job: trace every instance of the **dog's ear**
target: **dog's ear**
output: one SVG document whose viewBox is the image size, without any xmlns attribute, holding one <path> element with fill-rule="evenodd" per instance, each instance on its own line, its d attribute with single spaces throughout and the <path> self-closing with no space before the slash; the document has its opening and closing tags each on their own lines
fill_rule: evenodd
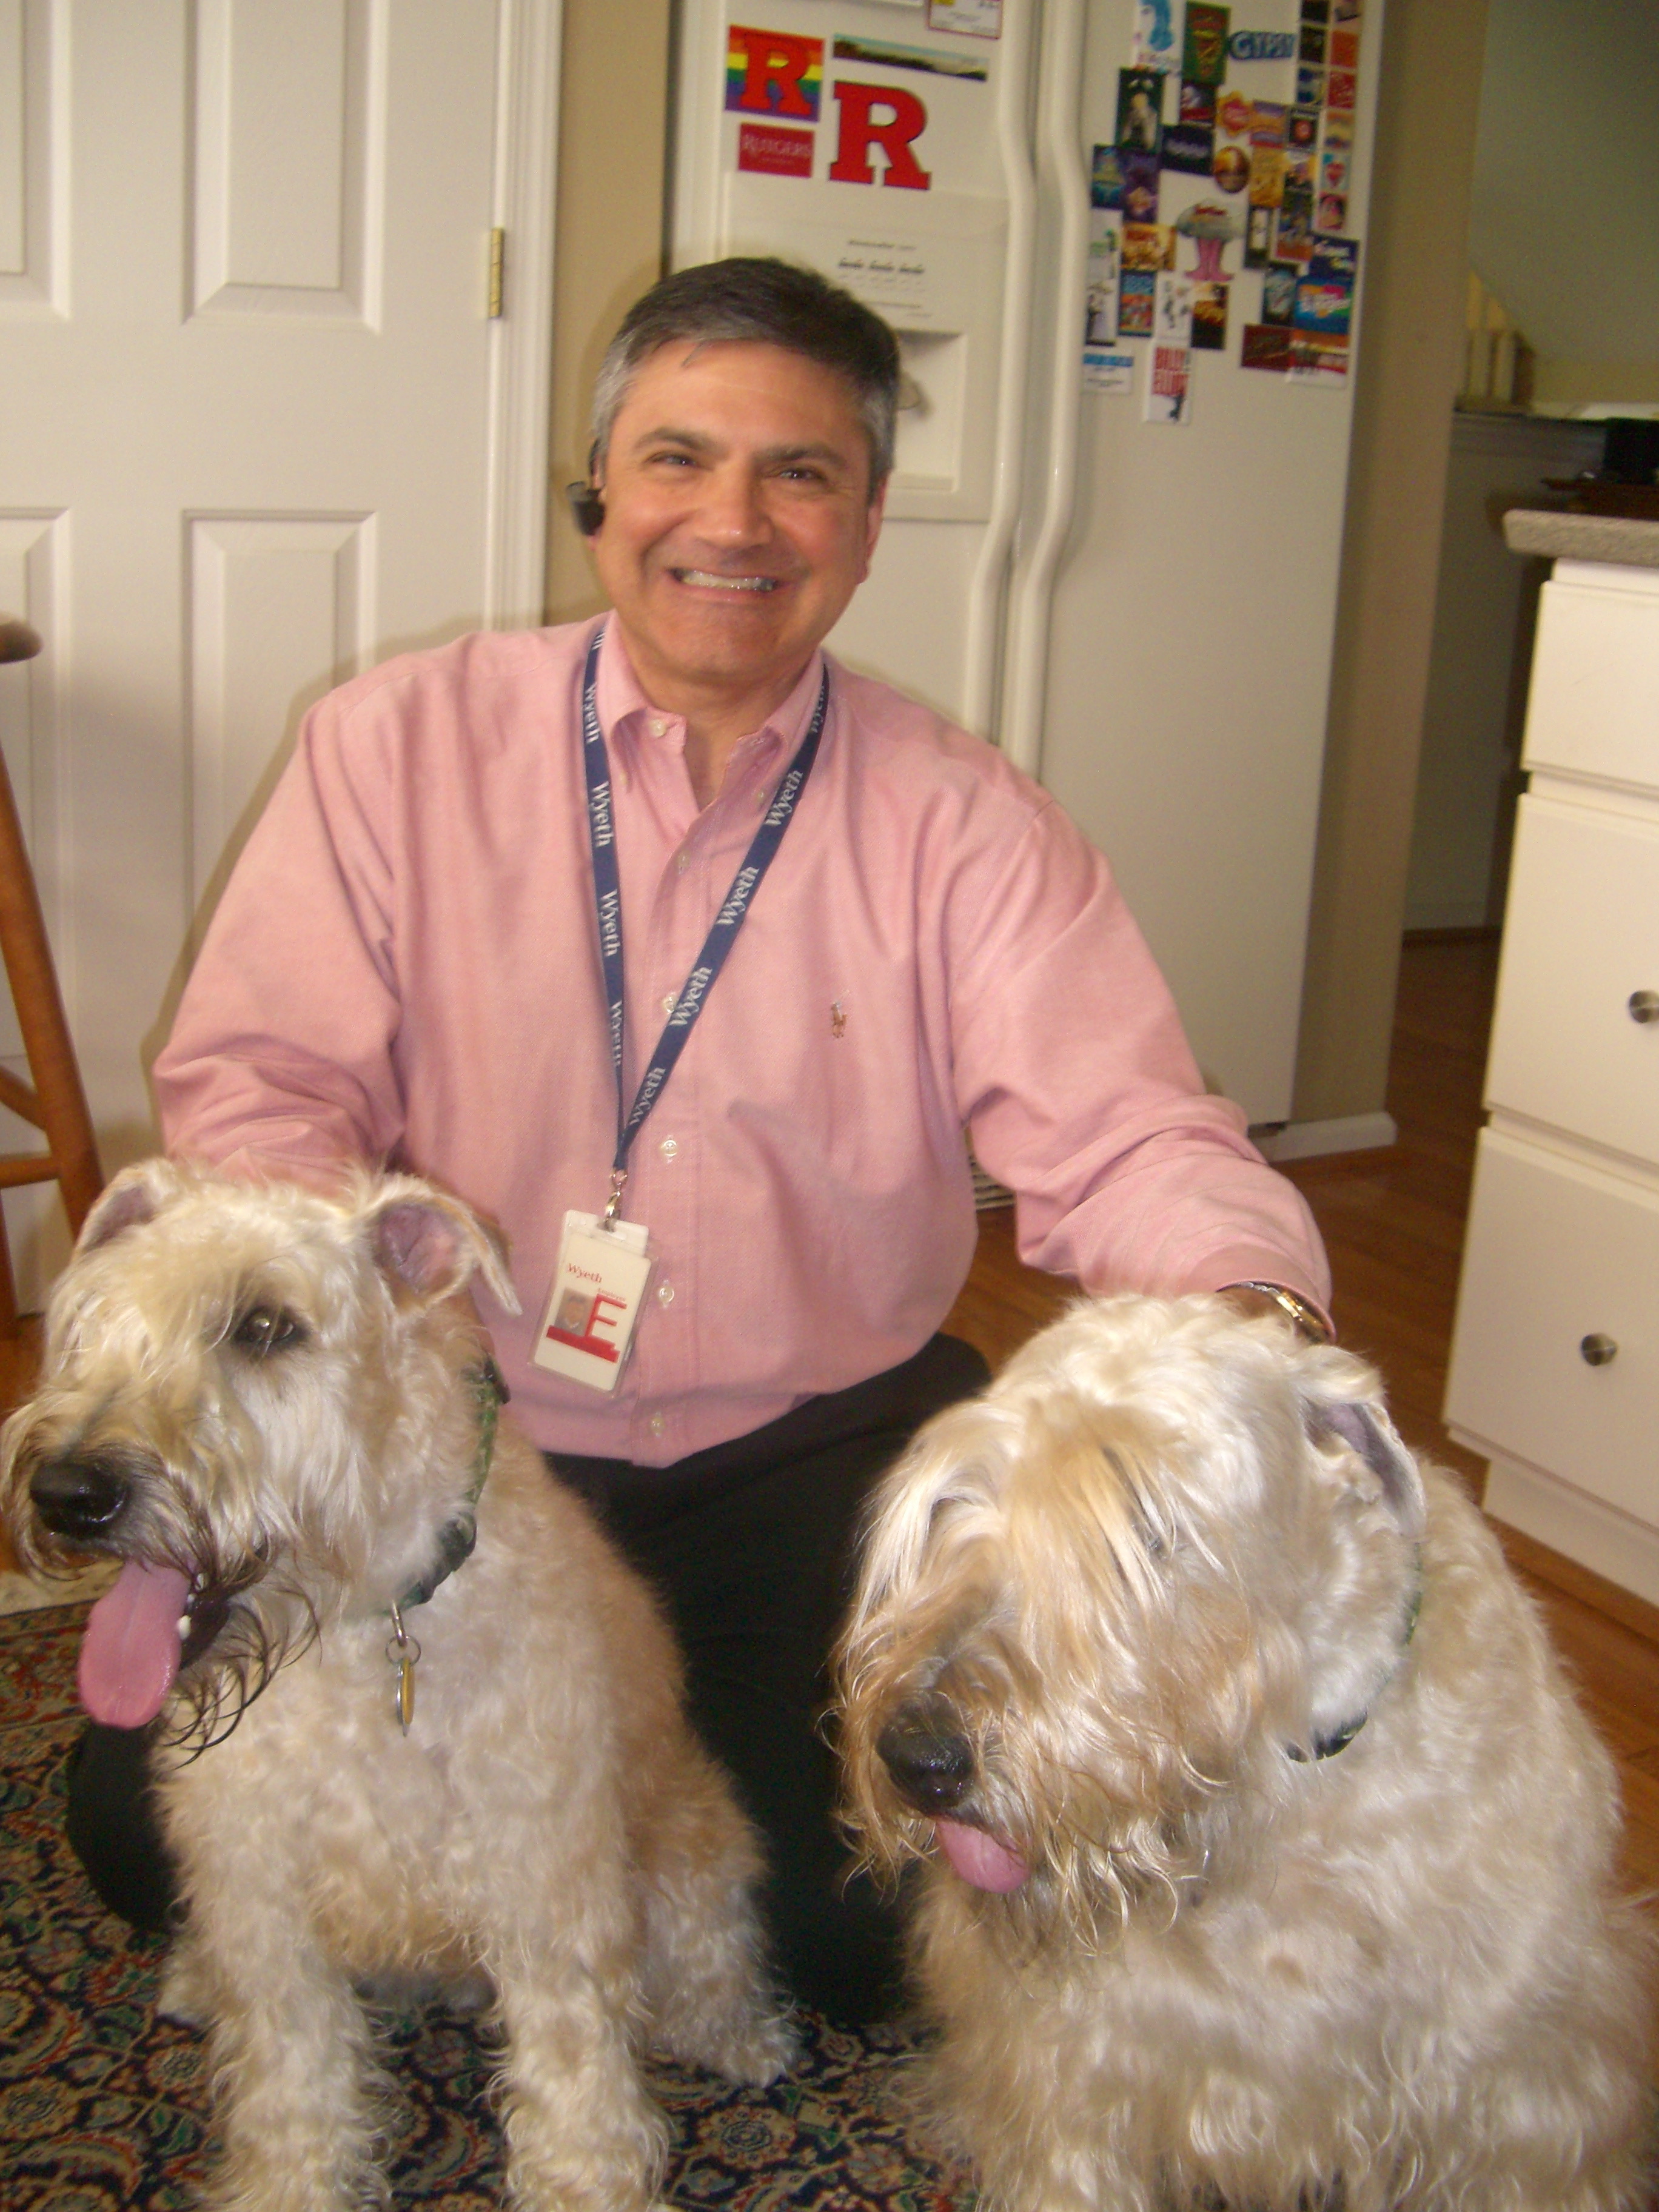
<svg viewBox="0 0 1659 2212">
<path fill-rule="evenodd" d="M 495 1298 L 511 1314 L 522 1310 L 508 1274 L 504 1238 L 460 1201 L 410 1178 L 399 1178 L 368 1205 L 363 1224 L 374 1261 L 400 1300 L 426 1307 L 464 1288 L 476 1273 L 481 1274 Z"/>
<path fill-rule="evenodd" d="M 1426 1522 L 1426 1498 L 1418 1462 L 1396 1431 L 1386 1411 L 1375 1374 L 1362 1363 L 1334 1352 L 1310 1355 L 1313 1373 L 1303 1390 L 1304 1425 L 1316 1443 L 1332 1437 L 1362 1460 L 1380 1483 L 1385 1501 L 1407 1536 L 1419 1538 Z"/>
<path fill-rule="evenodd" d="M 144 1161 L 120 1170 L 104 1189 L 86 1218 L 76 1247 L 82 1255 L 107 1244 L 128 1229 L 153 1220 L 161 1204 L 161 1179 L 168 1171 L 163 1161 Z"/>
</svg>

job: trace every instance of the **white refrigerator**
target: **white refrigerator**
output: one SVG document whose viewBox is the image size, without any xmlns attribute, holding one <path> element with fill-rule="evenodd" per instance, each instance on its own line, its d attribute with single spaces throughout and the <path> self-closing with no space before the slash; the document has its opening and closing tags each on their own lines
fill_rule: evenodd
<svg viewBox="0 0 1659 2212">
<path fill-rule="evenodd" d="M 1229 8 L 1156 0 L 680 0 L 671 243 L 677 267 L 731 252 L 774 252 L 822 268 L 884 314 L 899 334 L 907 375 L 895 474 L 874 570 L 830 641 L 833 650 L 992 738 L 1046 785 L 1108 855 L 1175 993 L 1206 1078 L 1264 1124 L 1289 1118 L 1330 676 L 1382 0 L 1260 0 Z"/>
</svg>

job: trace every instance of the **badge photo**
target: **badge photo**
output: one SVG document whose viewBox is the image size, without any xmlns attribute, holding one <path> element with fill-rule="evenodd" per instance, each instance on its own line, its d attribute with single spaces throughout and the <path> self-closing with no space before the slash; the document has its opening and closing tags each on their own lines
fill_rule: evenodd
<svg viewBox="0 0 1659 2212">
<path fill-rule="evenodd" d="M 620 1220 L 605 1226 L 592 1214 L 568 1211 L 550 1291 L 532 1357 L 538 1367 L 608 1393 L 614 1391 L 626 1364 L 652 1267 L 644 1225 Z"/>
</svg>

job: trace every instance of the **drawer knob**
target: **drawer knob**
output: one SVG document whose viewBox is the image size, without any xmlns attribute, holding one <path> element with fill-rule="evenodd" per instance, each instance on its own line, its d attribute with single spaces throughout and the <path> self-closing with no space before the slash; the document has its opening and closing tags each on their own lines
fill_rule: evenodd
<svg viewBox="0 0 1659 2212">
<path fill-rule="evenodd" d="M 1659 1020 L 1659 993 L 1648 989 L 1642 989 L 1631 994 L 1627 1004 L 1631 1018 L 1639 1024 L 1645 1024 Z"/>
<path fill-rule="evenodd" d="M 1583 1337 L 1579 1348 L 1581 1355 L 1587 1364 L 1595 1367 L 1609 1364 L 1615 1357 L 1619 1348 L 1616 1341 L 1604 1334 L 1594 1333 Z"/>
</svg>

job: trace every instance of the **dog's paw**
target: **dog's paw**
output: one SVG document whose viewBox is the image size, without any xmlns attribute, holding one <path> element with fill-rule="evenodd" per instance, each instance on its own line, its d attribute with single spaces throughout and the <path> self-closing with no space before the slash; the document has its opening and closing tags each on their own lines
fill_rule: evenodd
<svg viewBox="0 0 1659 2212">
<path fill-rule="evenodd" d="M 196 2030 L 204 2030 L 210 2023 L 214 2010 L 205 1974 L 187 1938 L 176 1941 L 164 1963 L 155 2004 L 156 2015 L 170 2023 Z"/>
<path fill-rule="evenodd" d="M 781 2014 L 758 2023 L 747 2036 L 736 2039 L 717 2059 L 718 2070 L 726 2078 L 739 2085 L 759 2087 L 767 2086 L 793 2068 L 800 2055 L 799 2039 L 788 2015 Z"/>
</svg>

